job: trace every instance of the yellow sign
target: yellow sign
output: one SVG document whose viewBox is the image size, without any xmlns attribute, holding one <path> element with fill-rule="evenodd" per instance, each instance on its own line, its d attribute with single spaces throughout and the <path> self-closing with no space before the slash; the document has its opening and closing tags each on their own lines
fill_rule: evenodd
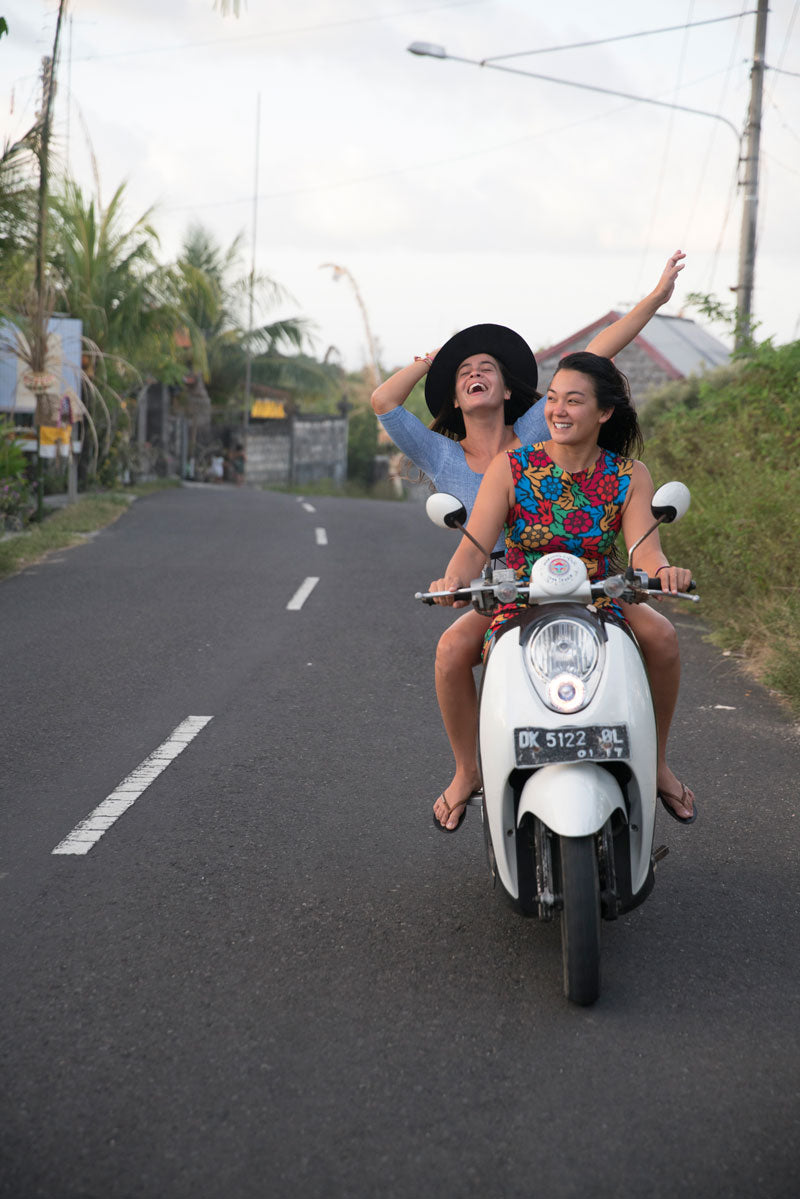
<svg viewBox="0 0 800 1199">
<path fill-rule="evenodd" d="M 58 455 L 65 457 L 69 456 L 71 435 L 71 427 L 39 426 L 39 456 L 43 458 L 54 458 Z"/>
<path fill-rule="evenodd" d="M 267 419 L 285 419 L 286 415 L 285 405 L 283 401 L 267 399 L 261 399 L 253 402 L 251 409 L 251 415 L 254 418 Z"/>
</svg>

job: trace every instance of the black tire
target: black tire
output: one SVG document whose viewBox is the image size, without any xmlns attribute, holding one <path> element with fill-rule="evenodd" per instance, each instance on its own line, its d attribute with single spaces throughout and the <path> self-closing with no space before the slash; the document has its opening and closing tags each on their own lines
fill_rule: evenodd
<svg viewBox="0 0 800 1199">
<path fill-rule="evenodd" d="M 598 870 L 594 836 L 580 838 L 559 838 L 562 895 L 561 928 L 564 995 L 572 1002 L 584 1006 L 595 1003 L 600 991 L 600 902 Z"/>
</svg>

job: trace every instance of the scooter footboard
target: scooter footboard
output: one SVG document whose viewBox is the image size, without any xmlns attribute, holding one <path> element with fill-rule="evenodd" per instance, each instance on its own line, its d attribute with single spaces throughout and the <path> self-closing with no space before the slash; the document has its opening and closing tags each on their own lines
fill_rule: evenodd
<svg viewBox="0 0 800 1199">
<path fill-rule="evenodd" d="M 616 810 L 621 810 L 627 821 L 627 813 L 620 785 L 609 772 L 593 762 L 551 764 L 539 769 L 528 778 L 522 789 L 516 822 L 520 825 L 526 813 L 538 817 L 554 834 L 570 837 L 588 836 L 599 832 Z"/>
</svg>

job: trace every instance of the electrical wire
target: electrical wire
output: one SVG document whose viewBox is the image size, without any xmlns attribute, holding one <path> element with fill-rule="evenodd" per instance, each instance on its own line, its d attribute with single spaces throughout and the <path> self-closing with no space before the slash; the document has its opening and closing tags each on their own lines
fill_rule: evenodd
<svg viewBox="0 0 800 1199">
<path fill-rule="evenodd" d="M 616 35 L 611 37 L 527 51 L 517 52 L 483 59 L 482 62 L 488 63 L 538 54 L 589 47 L 642 37 L 678 31 L 684 31 L 691 28 L 733 20 L 740 20 L 743 15 L 755 15 L 756 10 L 747 10 L 747 12 L 695 22 L 687 22 L 683 24 L 621 35 Z"/>
<path fill-rule="evenodd" d="M 661 158 L 655 198 L 651 209 L 649 225 L 644 240 L 636 286 L 637 294 L 640 290 L 643 275 L 650 251 L 652 235 L 661 202 L 663 187 L 670 150 L 674 125 L 674 110 L 670 109 L 664 148 Z M 684 31 L 673 93 L 673 101 L 677 101 L 681 86 L 689 38 L 689 30 L 692 26 L 691 21 L 695 0 L 690 0 L 686 23 L 683 27 Z"/>
<path fill-rule="evenodd" d="M 718 131 L 715 124 L 710 131 L 704 160 L 700 172 L 694 197 L 687 214 L 687 224 L 681 244 L 688 244 L 692 219 L 698 209 L 707 174 L 712 152 Z M 725 73 L 717 106 L 720 111 L 724 110 L 728 90 L 734 69 L 742 28 L 741 23 L 737 27 L 732 45 L 728 67 Z M 738 176 L 738 162 L 737 164 L 737 178 Z M 744 9 L 741 15 L 745 16 Z"/>
<path fill-rule="evenodd" d="M 369 23 L 381 22 L 399 17 L 473 5 L 483 0 L 451 0 L 451 2 L 388 13 L 323 22 L 313 25 L 273 30 L 262 33 L 252 33 L 224 38 L 216 38 L 193 42 L 175 43 L 169 45 L 80 56 L 76 56 L 75 62 L 94 62 L 112 59 L 162 53 L 173 53 L 179 51 L 213 46 L 217 48 L 231 44 L 243 42 L 251 43 L 265 39 L 288 36 Z"/>
<path fill-rule="evenodd" d="M 330 182 L 312 184 L 258 195 L 259 201 L 282 199 L 340 189 L 413 173 L 420 173 L 480 157 L 551 136 L 556 136 L 572 129 L 606 119 L 628 110 L 634 105 L 632 101 L 569 122 L 563 125 L 542 130 L 500 143 L 494 141 L 489 145 L 462 154 L 436 158 L 427 162 L 415 160 L 411 165 Z M 252 203 L 253 196 L 243 196 L 238 198 L 181 205 L 159 205 L 161 212 L 190 211 Z M 685 86 L 690 87 L 717 77 L 722 71 L 715 71 L 691 81 Z M 280 173 L 282 166 L 276 165 L 272 173 Z"/>
</svg>

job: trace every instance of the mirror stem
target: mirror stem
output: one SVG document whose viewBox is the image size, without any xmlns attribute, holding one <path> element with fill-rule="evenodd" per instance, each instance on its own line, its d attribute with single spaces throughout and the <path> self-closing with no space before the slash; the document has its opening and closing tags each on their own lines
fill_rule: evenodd
<svg viewBox="0 0 800 1199">
<path fill-rule="evenodd" d="M 453 521 L 454 526 L 459 529 L 462 533 L 484 556 L 485 561 L 484 568 L 489 564 L 491 557 L 486 551 L 460 522 Z"/>
<path fill-rule="evenodd" d="M 665 515 L 661 515 L 644 535 L 637 540 L 628 552 L 628 563 L 625 575 L 627 581 L 634 581 L 634 573 L 632 565 L 632 558 L 635 551 L 642 543 L 665 519 Z"/>
</svg>

